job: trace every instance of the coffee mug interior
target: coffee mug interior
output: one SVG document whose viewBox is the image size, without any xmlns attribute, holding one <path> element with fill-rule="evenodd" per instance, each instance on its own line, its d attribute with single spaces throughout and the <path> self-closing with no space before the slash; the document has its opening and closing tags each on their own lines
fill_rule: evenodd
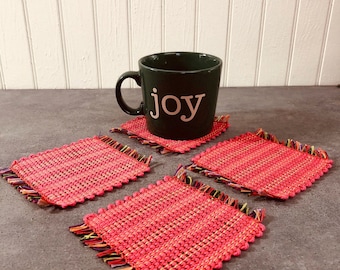
<svg viewBox="0 0 340 270">
<path fill-rule="evenodd" d="M 140 65 L 155 70 L 159 70 L 171 72 L 196 72 L 209 69 L 213 69 L 217 67 L 222 64 L 220 59 L 209 54 L 197 53 L 175 52 L 173 53 L 163 53 L 151 55 L 145 57 L 140 60 Z"/>
</svg>

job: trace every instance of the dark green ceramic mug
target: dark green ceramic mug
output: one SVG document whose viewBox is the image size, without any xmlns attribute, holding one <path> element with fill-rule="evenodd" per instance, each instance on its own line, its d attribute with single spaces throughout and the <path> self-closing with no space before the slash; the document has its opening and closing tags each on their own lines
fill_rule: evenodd
<svg viewBox="0 0 340 270">
<path fill-rule="evenodd" d="M 145 56 L 139 60 L 139 71 L 130 71 L 121 75 L 116 84 L 116 98 L 118 103 L 124 112 L 131 115 L 145 115 L 148 129 L 154 135 L 168 139 L 185 140 L 198 138 L 208 134 L 212 130 L 215 113 L 219 87 L 222 63 L 221 59 L 215 56 L 202 53 L 186 52 L 167 52 Z M 143 100 L 138 108 L 131 108 L 124 100 L 122 96 L 121 89 L 122 82 L 128 78 L 133 78 L 142 89 Z"/>
</svg>

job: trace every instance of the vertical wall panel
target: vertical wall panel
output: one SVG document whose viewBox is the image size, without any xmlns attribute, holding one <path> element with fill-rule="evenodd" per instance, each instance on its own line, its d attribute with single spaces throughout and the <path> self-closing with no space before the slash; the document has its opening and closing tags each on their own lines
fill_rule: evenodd
<svg viewBox="0 0 340 270">
<path fill-rule="evenodd" d="M 339 54 L 340 48 L 340 28 L 339 30 L 340 22 L 340 0 L 334 0 L 333 5 L 329 7 L 331 8 L 329 15 L 330 15 L 329 21 L 330 25 L 329 26 L 329 30 L 325 44 L 325 50 L 324 57 L 321 68 L 320 85 L 335 85 L 340 84 L 340 52 Z"/>
<path fill-rule="evenodd" d="M 127 2 L 119 0 L 99 0 L 101 1 L 96 1 L 98 25 L 99 42 L 98 46 L 100 54 L 102 87 L 105 88 L 114 88 L 117 79 L 122 73 L 129 70 L 129 44 L 128 31 Z"/>
<path fill-rule="evenodd" d="M 0 89 L 87 88 L 113 88 L 118 77 L 124 71 L 138 69 L 138 58 L 148 54 L 163 51 L 198 51 L 210 53 L 220 57 L 224 60 L 221 86 L 332 85 L 340 83 L 340 20 L 340 0 L 218 0 L 123 0 L 0 0 Z M 126 84 L 137 87 L 130 79 Z"/>
<path fill-rule="evenodd" d="M 4 76 L 2 64 L 1 55 L 1 49 L 0 51 L 0 90 L 5 89 L 5 85 Z"/>
<path fill-rule="evenodd" d="M 261 64 L 259 67 L 259 85 L 264 86 L 285 85 L 287 68 L 288 64 L 290 47 L 292 41 L 291 37 L 293 29 L 294 14 L 295 6 L 291 0 L 283 0 L 279 1 L 267 1 L 266 14 L 264 22 L 264 32 L 262 50 Z"/>
<path fill-rule="evenodd" d="M 226 57 L 228 23 L 229 5 L 229 0 L 214 0 L 206 1 L 202 0 L 204 1 L 199 1 L 199 16 L 197 22 L 198 31 L 197 48 L 198 51 L 207 53 L 215 55 L 219 57 L 224 61 Z M 225 84 L 224 83 L 224 76 L 226 67 L 226 63 L 223 63 L 222 73 L 221 80 L 221 85 Z"/>
<path fill-rule="evenodd" d="M 3 90 L 4 89 L 4 85 L 5 85 L 4 81 L 3 77 L 4 78 L 2 65 L 1 60 L 1 53 L 0 55 L 0 90 Z"/>
<path fill-rule="evenodd" d="M 61 10 L 63 18 L 66 45 L 67 61 L 69 76 L 70 88 L 98 88 L 98 74 L 96 53 L 94 23 L 92 4 L 91 0 L 61 0 Z"/>
<path fill-rule="evenodd" d="M 328 1 L 312 0 L 301 0 L 297 27 L 296 38 L 291 70 L 289 85 L 314 85 L 318 74 L 318 66 L 321 53 L 328 7 Z"/>
<path fill-rule="evenodd" d="M 246 0 L 233 1 L 232 12 L 232 20 L 230 40 L 230 49 L 228 61 L 229 71 L 227 75 L 226 82 L 227 86 L 236 86 L 240 85 L 245 86 L 254 86 L 257 66 L 257 58 L 259 46 L 260 29 L 262 5 L 262 0 L 256 0 L 250 1 Z"/>
<path fill-rule="evenodd" d="M 27 88 L 34 89 L 34 85 L 31 61 L 30 49 L 28 43 L 28 37 L 26 27 L 23 4 L 21 0 L 0 0 L 0 55 L 2 71 L 2 80 L 4 89 L 10 89 Z"/>
<path fill-rule="evenodd" d="M 193 36 L 195 25 L 195 1 L 172 0 L 174 1 L 164 1 L 164 13 L 163 11 L 164 19 L 164 31 L 163 35 L 164 39 L 164 51 L 194 51 L 194 34 Z"/>
<path fill-rule="evenodd" d="M 158 0 L 146 0 L 142 1 L 136 0 L 131 0 L 129 5 L 130 9 L 131 37 L 131 51 L 130 51 L 132 63 L 132 68 L 137 71 L 138 67 L 138 61 L 140 57 L 153 53 L 161 51 L 162 47 L 162 43 L 161 39 L 162 35 L 162 12 L 161 10 L 162 6 L 162 2 Z"/>
<path fill-rule="evenodd" d="M 34 60 L 37 82 L 37 87 L 41 89 L 48 88 L 66 88 L 65 70 L 63 60 L 63 56 L 62 45 L 60 37 L 60 29 L 58 23 L 58 14 L 57 3 L 56 1 L 36 0 L 30 0 L 26 2 L 32 42 L 32 51 L 34 55 Z"/>
</svg>

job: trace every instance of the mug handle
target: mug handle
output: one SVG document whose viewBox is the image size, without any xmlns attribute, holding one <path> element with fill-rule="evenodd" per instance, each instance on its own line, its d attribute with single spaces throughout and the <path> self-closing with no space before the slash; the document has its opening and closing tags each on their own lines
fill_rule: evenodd
<svg viewBox="0 0 340 270">
<path fill-rule="evenodd" d="M 127 105 L 122 96 L 121 90 L 121 86 L 124 80 L 128 78 L 130 78 L 134 79 L 138 86 L 141 86 L 141 79 L 139 73 L 135 71 L 130 71 L 123 73 L 119 78 L 116 84 L 116 98 L 119 105 L 124 112 L 130 115 L 141 115 L 145 114 L 143 109 L 144 105 L 142 101 L 139 107 L 137 108 L 131 108 L 131 107 Z"/>
</svg>

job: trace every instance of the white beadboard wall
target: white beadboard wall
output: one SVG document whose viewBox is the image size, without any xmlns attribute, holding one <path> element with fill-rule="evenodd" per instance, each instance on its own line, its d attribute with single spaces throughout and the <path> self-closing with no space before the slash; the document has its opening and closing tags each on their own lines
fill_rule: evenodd
<svg viewBox="0 0 340 270">
<path fill-rule="evenodd" d="M 137 62 L 140 57 L 152 53 L 164 51 L 196 51 L 214 54 L 222 58 L 224 63 L 221 86 L 264 86 L 335 85 L 340 83 L 340 0 L 0 0 L 0 89 L 39 89 L 114 88 L 117 79 L 121 73 L 130 70 L 137 70 Z"/>
</svg>

